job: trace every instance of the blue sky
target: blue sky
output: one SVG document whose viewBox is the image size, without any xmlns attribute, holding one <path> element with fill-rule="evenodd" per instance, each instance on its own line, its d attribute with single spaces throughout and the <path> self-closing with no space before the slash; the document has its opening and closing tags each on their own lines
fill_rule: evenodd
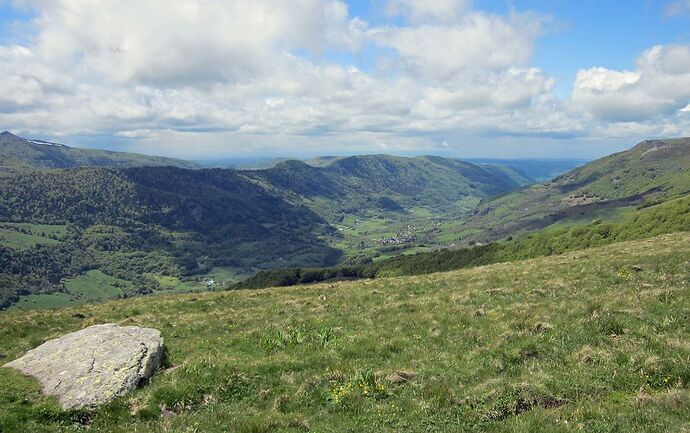
<svg viewBox="0 0 690 433">
<path fill-rule="evenodd" d="M 690 0 L 530 0 L 518 1 L 496 0 L 204 0 L 104 0 L 97 4 L 84 0 L 0 0 L 0 127 L 22 135 L 85 146 L 191 158 L 293 156 L 370 153 L 437 154 L 466 157 L 596 157 L 634 145 L 640 139 L 690 135 Z"/>
<path fill-rule="evenodd" d="M 664 12 L 671 2 L 656 0 L 576 0 L 523 0 L 519 1 L 503 0 L 478 1 L 476 5 L 487 12 L 504 15 L 516 10 L 532 11 L 553 18 L 553 22 L 547 27 L 546 36 L 537 41 L 533 62 L 557 79 L 557 91 L 562 97 L 570 94 L 577 69 L 600 66 L 615 69 L 630 69 L 634 67 L 634 60 L 642 51 L 652 46 L 662 44 L 690 44 L 690 20 L 688 16 L 670 16 Z M 375 23 L 388 24 L 392 20 L 382 12 L 381 2 L 374 2 L 367 0 L 348 1 L 352 14 L 365 17 Z M 367 62 L 359 62 L 359 66 L 366 67 Z"/>
</svg>

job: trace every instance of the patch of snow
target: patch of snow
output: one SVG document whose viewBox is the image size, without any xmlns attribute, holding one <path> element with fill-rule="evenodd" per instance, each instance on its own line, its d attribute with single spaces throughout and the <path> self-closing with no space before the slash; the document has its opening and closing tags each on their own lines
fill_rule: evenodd
<svg viewBox="0 0 690 433">
<path fill-rule="evenodd" d="M 63 147 L 67 147 L 66 145 L 58 143 L 44 141 L 40 140 L 36 140 L 26 139 L 25 141 L 30 143 L 49 146 Z"/>
</svg>

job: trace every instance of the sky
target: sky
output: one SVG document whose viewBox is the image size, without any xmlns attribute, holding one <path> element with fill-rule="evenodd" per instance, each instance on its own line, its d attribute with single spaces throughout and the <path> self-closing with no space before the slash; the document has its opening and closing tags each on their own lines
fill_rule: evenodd
<svg viewBox="0 0 690 433">
<path fill-rule="evenodd" d="M 625 149 L 644 139 L 690 136 L 690 0 L 140 0 L 0 0 L 0 128 L 27 137 L 56 141 L 72 145 L 196 159 L 337 155 L 384 153 L 404 155 L 432 154 L 470 158 L 594 158 Z"/>
</svg>

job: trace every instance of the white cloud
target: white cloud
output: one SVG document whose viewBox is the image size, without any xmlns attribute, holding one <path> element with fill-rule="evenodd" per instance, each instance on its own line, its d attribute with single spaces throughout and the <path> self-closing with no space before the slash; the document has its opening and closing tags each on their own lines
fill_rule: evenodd
<svg viewBox="0 0 690 433">
<path fill-rule="evenodd" d="M 690 100 L 690 46 L 673 45 L 669 46 L 656 46 L 644 52 L 637 60 L 637 71 L 616 71 L 600 67 L 578 71 L 572 97 L 575 106 L 597 118 L 610 121 L 625 122 L 638 122 L 670 115 L 686 106 Z"/>
<path fill-rule="evenodd" d="M 344 2 L 329 0 L 274 1 L 266 0 L 180 0 L 173 3 L 162 0 L 100 0 L 23 0 L 36 9 L 35 38 L 26 46 L 0 46 L 0 71 L 3 75 L 0 123 L 13 128 L 56 135 L 105 134 L 150 143 L 193 131 L 209 131 L 227 138 L 226 145 L 237 151 L 258 137 L 280 143 L 309 136 L 345 145 L 404 147 L 406 134 L 430 134 L 462 128 L 487 130 L 492 120 L 511 117 L 514 111 L 527 110 L 549 91 L 552 83 L 539 69 L 527 67 L 540 26 L 538 17 L 514 14 L 505 18 L 467 11 L 468 1 L 397 2 L 402 12 L 427 21 L 407 27 L 370 28 L 362 19 L 350 16 Z M 394 70 L 364 71 L 350 65 L 318 60 L 322 53 L 340 50 L 355 52 L 364 44 L 372 43 L 395 50 Z M 305 50 L 311 52 L 316 61 L 299 55 Z M 514 126 L 495 124 L 494 128 L 510 129 Z M 434 24 L 442 16 L 455 18 Z M 523 112 L 523 127 L 531 117 Z"/>
<path fill-rule="evenodd" d="M 563 100 L 552 95 L 553 79 L 531 63 L 535 42 L 541 36 L 545 18 L 530 14 L 491 15 L 472 9 L 469 1 L 437 0 L 419 1 L 395 0 L 388 3 L 391 12 L 404 15 L 406 24 L 373 26 L 350 14 L 344 1 L 324 0 L 21 0 L 35 9 L 34 36 L 22 44 L 0 45 L 0 127 L 49 136 L 93 135 L 118 139 L 129 150 L 190 156 L 270 151 L 277 154 L 388 151 L 431 153 L 469 136 L 499 137 L 563 137 L 590 134 L 621 134 L 627 131 L 683 131 L 690 120 L 682 110 L 688 103 L 690 53 L 685 46 L 654 47 L 641 55 L 635 71 L 616 71 L 600 67 L 579 71 L 571 99 Z M 361 66 L 357 59 L 363 47 L 376 66 Z M 660 111 L 668 117 L 658 121 Z"/>
<path fill-rule="evenodd" d="M 393 27 L 373 29 L 370 34 L 379 45 L 395 49 L 400 55 L 404 66 L 412 72 L 437 80 L 452 80 L 454 75 L 465 70 L 497 70 L 526 65 L 532 54 L 534 41 L 540 32 L 541 24 L 539 18 L 529 15 L 513 15 L 507 18 L 476 13 L 463 16 L 456 23 L 445 25 L 434 25 L 426 24 L 410 27 Z"/>
<path fill-rule="evenodd" d="M 270 1 L 266 0 L 235 0 L 230 2 L 219 0 L 180 0 L 173 2 L 165 0 L 105 0 L 97 2 L 82 0 L 33 1 L 40 12 L 35 22 L 39 30 L 35 50 L 52 64 L 73 67 L 76 58 L 80 67 L 95 72 L 115 82 L 135 81 L 159 85 L 182 85 L 211 81 L 244 81 L 266 72 L 266 66 L 273 64 L 277 53 L 296 49 L 323 50 L 327 47 L 354 49 L 359 44 L 363 23 L 349 20 L 346 6 L 341 2 L 329 0 Z"/>
</svg>

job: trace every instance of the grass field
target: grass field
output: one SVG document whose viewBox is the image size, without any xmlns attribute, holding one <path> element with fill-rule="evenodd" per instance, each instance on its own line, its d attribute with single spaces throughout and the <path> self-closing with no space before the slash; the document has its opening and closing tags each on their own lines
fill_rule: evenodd
<svg viewBox="0 0 690 433">
<path fill-rule="evenodd" d="M 116 298 L 123 293 L 122 288 L 132 284 L 128 282 L 108 275 L 98 270 L 91 270 L 79 276 L 65 281 L 66 293 L 37 294 L 20 297 L 20 301 L 13 305 L 10 309 L 26 310 L 59 308 L 87 303 L 99 302 Z"/>
<path fill-rule="evenodd" d="M 382 252 L 378 257 L 373 258 L 373 262 L 378 262 L 382 260 L 385 260 L 398 255 L 413 255 L 422 252 L 426 252 L 431 250 L 430 248 L 414 246 L 415 247 L 404 248 L 404 247 L 400 249 L 388 252 Z"/>
<path fill-rule="evenodd" d="M 0 245 L 14 249 L 27 249 L 37 245 L 53 245 L 59 243 L 59 241 L 66 233 L 67 227 L 64 225 L 52 225 L 38 224 L 22 223 L 0 222 Z"/>
<path fill-rule="evenodd" d="M 0 224 L 11 227 L 14 227 L 22 229 L 27 230 L 33 234 L 42 236 L 47 237 L 53 236 L 59 238 L 63 236 L 67 233 L 67 226 L 65 225 L 34 224 L 30 223 L 22 223 L 0 222 Z"/>
<path fill-rule="evenodd" d="M 8 369 L 0 369 L 0 432 L 266 432 L 446 432 L 451 431 L 502 432 L 690 432 L 690 261 L 690 233 L 682 233 L 544 258 L 424 276 L 337 283 L 278 289 L 145 297 L 50 311 L 0 313 L 0 355 L 6 363 L 46 340 L 93 324 L 109 322 L 158 328 L 165 337 L 168 357 L 167 369 L 158 372 L 146 386 L 91 413 L 61 411 L 53 398 L 42 397 L 37 382 Z"/>
<path fill-rule="evenodd" d="M 46 294 L 36 294 L 20 296 L 20 300 L 8 309 L 12 310 L 54 309 L 116 299 L 123 294 L 123 288 L 131 286 L 131 282 L 110 276 L 99 270 L 91 270 L 79 276 L 65 281 L 65 292 Z M 185 281 L 173 276 L 165 276 L 153 275 L 160 284 L 161 289 L 153 294 L 185 293 L 205 291 L 207 287 L 204 279 L 213 278 L 217 283 L 217 288 L 221 289 L 223 280 L 228 286 L 247 276 L 241 273 L 237 268 L 214 268 L 202 277 L 198 277 L 201 281 L 191 280 Z"/>
<path fill-rule="evenodd" d="M 607 208 L 596 210 L 592 212 L 584 212 L 580 215 L 571 216 L 563 219 L 548 227 L 565 227 L 580 224 L 587 224 L 594 220 L 600 220 L 606 222 L 623 222 L 627 220 L 635 214 L 636 210 L 636 206 L 626 206 L 628 207 Z"/>
<path fill-rule="evenodd" d="M 0 245 L 14 249 L 27 249 L 37 245 L 51 245 L 59 243 L 59 241 L 45 237 L 32 234 L 24 233 L 11 229 L 0 228 Z"/>
<path fill-rule="evenodd" d="M 207 287 L 206 281 L 213 279 L 215 283 L 215 289 L 220 290 L 224 288 L 223 284 L 228 287 L 246 277 L 250 274 L 245 274 L 241 269 L 232 267 L 215 267 L 205 274 L 192 280 L 183 280 L 177 277 L 169 276 L 165 276 L 153 275 L 161 286 L 161 290 L 160 294 L 167 293 L 182 293 L 206 291 Z"/>
</svg>

